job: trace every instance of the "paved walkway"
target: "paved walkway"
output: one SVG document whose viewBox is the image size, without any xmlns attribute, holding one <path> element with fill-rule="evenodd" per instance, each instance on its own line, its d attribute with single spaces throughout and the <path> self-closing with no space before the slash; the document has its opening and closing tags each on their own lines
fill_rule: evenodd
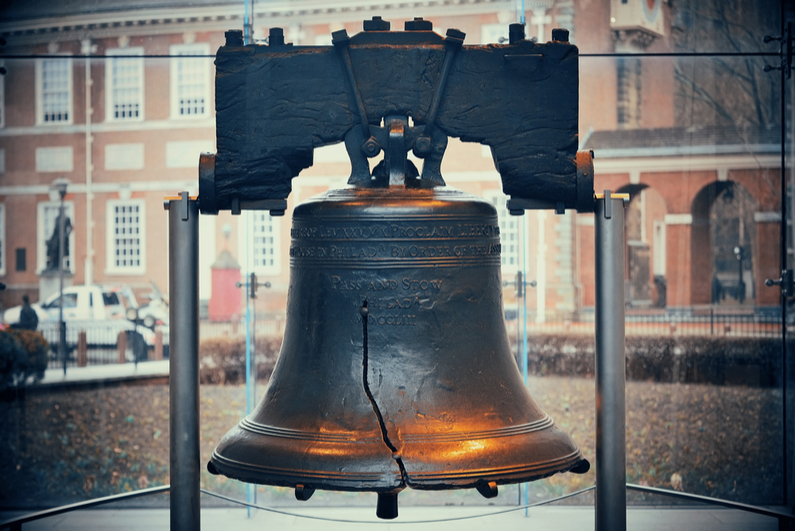
<svg viewBox="0 0 795 531">
<path fill-rule="evenodd" d="M 302 531 L 354 531 L 373 529 L 388 531 L 399 530 L 440 531 L 482 531 L 495 528 L 501 531 L 526 530 L 581 531 L 595 529 L 593 507 L 542 507 L 530 509 L 526 518 L 522 510 L 484 517 L 461 520 L 448 519 L 498 512 L 500 507 L 401 507 L 399 519 L 391 521 L 376 520 L 373 508 L 326 508 L 288 509 L 292 513 L 339 520 L 353 520 L 360 523 L 322 521 L 256 510 L 248 519 L 246 509 L 203 509 L 201 515 L 201 527 L 205 530 L 261 531 L 267 529 Z M 647 531 L 775 531 L 779 528 L 776 519 L 724 508 L 632 508 L 627 513 L 628 530 Z M 125 531 L 129 530 L 166 531 L 170 528 L 169 512 L 165 509 L 93 509 L 61 515 L 23 525 L 23 531 Z M 0 514 L 1 521 L 19 514 Z M 435 523 L 418 523 L 429 520 L 449 520 Z"/>
<path fill-rule="evenodd" d="M 325 531 L 355 531 L 367 529 L 391 530 L 474 531 L 497 528 L 501 531 L 544 529 L 559 531 L 579 531 L 595 529 L 593 507 L 556 507 L 531 508 L 526 516 L 522 510 L 493 514 L 507 509 L 499 507 L 401 507 L 399 519 L 389 522 L 375 519 L 374 508 L 340 508 L 314 507 L 285 509 L 290 515 L 255 510 L 249 519 L 246 509 L 211 508 L 202 510 L 202 529 L 210 530 L 260 531 L 267 528 L 307 531 L 321 528 Z M 629 530 L 658 531 L 762 531 L 779 529 L 777 519 L 730 509 L 699 506 L 691 508 L 661 508 L 629 507 L 627 517 Z M 157 531 L 170 529 L 169 511 L 165 509 L 88 509 L 56 516 L 23 525 L 22 530 L 95 531 L 106 530 L 115 531 L 138 530 Z M 165 377 L 169 375 L 169 361 L 164 360 L 121 364 L 97 365 L 83 368 L 69 367 L 65 376 L 62 369 L 49 369 L 37 387 L 77 386 L 95 383 Z M 24 512 L 0 513 L 0 521 L 22 516 Z M 490 516 L 465 519 L 460 518 L 485 514 Z M 328 518 L 338 521 L 324 521 L 317 518 Z M 422 523 L 430 520 L 444 520 L 440 522 Z M 313 518 L 303 518 L 295 515 L 309 516 Z"/>
<path fill-rule="evenodd" d="M 169 360 L 141 362 L 137 364 L 133 363 L 97 365 L 82 367 L 68 367 L 65 376 L 62 368 L 55 368 L 47 369 L 41 382 L 31 388 L 83 385 L 98 382 L 114 383 L 116 382 L 151 378 L 168 377 L 169 373 Z"/>
</svg>

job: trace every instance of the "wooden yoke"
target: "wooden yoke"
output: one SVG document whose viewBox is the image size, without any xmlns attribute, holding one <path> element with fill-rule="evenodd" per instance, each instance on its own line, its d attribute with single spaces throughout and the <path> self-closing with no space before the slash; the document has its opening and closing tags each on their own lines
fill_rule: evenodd
<svg viewBox="0 0 795 531">
<path fill-rule="evenodd" d="M 333 46 L 296 46 L 285 44 L 281 28 L 271 28 L 269 45 L 243 45 L 240 31 L 229 31 L 216 57 L 216 113 L 217 154 L 201 155 L 199 207 L 203 213 L 216 213 L 220 210 L 265 209 L 276 215 L 283 213 L 293 178 L 313 163 L 313 149 L 344 141 L 353 166 L 349 183 L 359 186 L 386 186 L 397 167 L 405 168 L 406 186 L 432 187 L 445 184 L 439 170 L 449 136 L 490 146 L 512 213 L 521 214 L 525 208 L 572 208 L 584 213 L 594 211 L 592 155 L 577 152 L 578 108 L 578 49 L 569 43 L 567 30 L 553 29 L 553 41 L 541 45 L 525 39 L 522 25 L 511 25 L 510 44 L 465 46 L 463 32 L 448 29 L 446 38 L 432 31 L 431 22 L 418 19 L 406 23 L 406 32 L 389 31 L 389 23 L 377 17 L 364 23 L 364 31 L 349 38 L 344 30 L 333 34 Z M 384 151 L 393 168 L 370 168 L 369 159 Z M 408 150 L 424 161 L 421 172 L 405 160 Z"/>
</svg>

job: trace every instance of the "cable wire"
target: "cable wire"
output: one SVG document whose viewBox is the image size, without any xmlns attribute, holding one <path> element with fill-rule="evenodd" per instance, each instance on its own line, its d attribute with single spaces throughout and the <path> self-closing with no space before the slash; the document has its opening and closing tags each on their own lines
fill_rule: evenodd
<svg viewBox="0 0 795 531">
<path fill-rule="evenodd" d="M 480 514 L 442 519 L 428 520 L 395 521 L 381 522 L 370 520 L 362 520 L 340 519 L 331 518 L 295 513 L 244 502 L 224 495 L 212 492 L 205 489 L 201 489 L 202 493 L 233 503 L 251 508 L 259 509 L 270 512 L 287 516 L 339 523 L 374 524 L 394 525 L 399 524 L 427 524 L 466 520 L 485 517 L 489 517 L 545 505 L 571 498 L 587 492 L 593 490 L 596 486 L 591 486 L 580 490 L 547 500 L 503 510 Z"/>
</svg>

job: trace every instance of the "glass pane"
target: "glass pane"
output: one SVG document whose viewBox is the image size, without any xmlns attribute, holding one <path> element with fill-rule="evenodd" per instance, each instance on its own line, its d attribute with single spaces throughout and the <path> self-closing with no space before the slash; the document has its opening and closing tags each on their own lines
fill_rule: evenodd
<svg viewBox="0 0 795 531">
<path fill-rule="evenodd" d="M 779 71 L 764 72 L 765 65 L 779 65 L 778 42 L 763 43 L 763 37 L 780 34 L 780 2 L 746 0 L 536 3 L 525 13 L 527 37 L 547 43 L 554 27 L 566 27 L 580 50 L 579 149 L 595 151 L 595 189 L 629 193 L 626 209 L 627 482 L 762 505 L 783 503 L 783 447 L 780 291 L 764 283 L 780 277 L 781 93 Z M 60 203 L 51 183 L 61 175 L 71 181 L 65 199 L 72 228 L 66 252 L 72 285 L 128 286 L 137 299 L 138 323 L 119 317 L 117 292 L 102 293 L 107 317 L 67 326 L 68 372 L 97 365 L 132 366 L 136 333 L 145 345 L 142 363 L 157 363 L 155 331 L 168 339 L 168 240 L 162 197 L 186 188 L 196 195 L 198 154 L 216 151 L 214 53 L 224 42 L 224 30 L 241 27 L 243 2 L 226 19 L 195 5 L 183 16 L 157 20 L 147 9 L 128 26 L 130 11 L 84 14 L 108 18 L 101 32 L 91 33 L 76 4 L 52 5 L 47 17 L 68 17 L 61 27 L 39 32 L 37 7 L 16 2 L 8 12 L 5 53 L 26 57 L 4 59 L 0 99 L 0 182 L 3 187 L 0 265 L 10 256 L 28 257 L 30 267 L 5 268 L 0 299 L 8 325 L 27 294 L 34 304 L 58 293 L 43 273 Z M 489 200 L 499 211 L 503 308 L 512 351 L 521 373 L 527 348 L 528 387 L 537 404 L 580 446 L 585 457 L 595 464 L 594 305 L 594 216 L 537 210 L 510 216 L 489 148 L 451 138 L 441 168 L 447 184 Z M 0 510 L 42 508 L 168 483 L 169 391 L 160 380 L 148 385 L 82 389 L 31 388 L 26 398 L 0 402 Z M 247 415 L 244 380 L 246 327 L 253 329 L 261 398 L 280 350 L 290 278 L 291 209 L 312 196 L 345 185 L 351 169 L 342 143 L 315 150 L 314 165 L 295 178 L 284 223 L 258 211 L 247 229 L 244 216 L 202 216 L 200 255 L 201 282 L 201 460 L 206 463 L 224 433 Z M 561 474 L 524 486 L 501 486 L 498 497 L 488 501 L 474 491 L 403 491 L 400 505 L 523 505 L 589 487 L 596 481 L 594 466 L 587 475 Z M 268 13 L 260 1 L 253 35 L 262 44 L 270 26 L 284 27 L 287 43 L 330 45 L 331 32 L 345 27 L 350 35 L 360 32 L 362 14 L 336 10 L 342 3 L 323 3 L 333 14 Z M 475 12 L 489 7 L 477 3 L 467 8 L 440 6 L 431 18 L 437 34 L 458 26 L 468 33 L 465 44 L 505 44 L 513 11 Z M 318 491 L 310 506 L 373 506 L 373 495 Z M 202 471 L 204 488 L 245 500 L 247 485 Z M 257 486 L 259 504 L 298 505 L 290 489 Z M 57 319 L 40 314 L 40 333 L 53 345 L 58 339 Z M 394 4 L 389 10 L 393 31 L 418 14 Z M 252 270 L 261 277 L 257 299 L 247 301 L 245 281 Z M 64 360 L 42 346 L 49 370 L 60 374 Z M 631 495 L 632 503 L 672 503 L 667 499 Z M 86 359 L 81 361 L 77 333 L 89 336 Z M 302 117 L 321 124 L 325 116 L 312 106 Z M 281 94 L 282 105 L 298 105 L 294 94 Z M 167 506 L 163 500 L 143 498 L 140 505 Z M 574 498 L 570 503 L 591 504 L 591 494 Z M 77 296 L 69 296 L 67 308 L 80 310 Z M 525 284 L 520 298 L 516 284 L 521 271 Z M 423 95 L 437 87 L 430 77 Z M 247 86 L 254 94 L 268 87 Z"/>
<path fill-rule="evenodd" d="M 595 188 L 629 193 L 630 201 L 626 209 L 626 234 L 627 482 L 756 504 L 782 504 L 781 347 L 781 314 L 778 290 L 766 287 L 765 279 L 777 276 L 780 196 L 780 94 L 778 77 L 765 73 L 762 57 L 583 59 L 583 71 L 592 72 L 609 67 L 618 76 L 639 76 L 624 85 L 639 95 L 628 94 L 619 86 L 614 95 L 600 96 L 601 103 L 613 98 L 617 105 L 609 117 L 582 91 L 588 133 L 582 148 L 595 150 Z M 591 263 L 591 227 L 578 219 L 583 264 Z M 633 496 L 638 503 L 655 502 L 647 497 Z M 620 64 L 635 63 L 633 69 L 622 68 Z M 622 122 L 622 97 L 627 119 Z"/>
</svg>

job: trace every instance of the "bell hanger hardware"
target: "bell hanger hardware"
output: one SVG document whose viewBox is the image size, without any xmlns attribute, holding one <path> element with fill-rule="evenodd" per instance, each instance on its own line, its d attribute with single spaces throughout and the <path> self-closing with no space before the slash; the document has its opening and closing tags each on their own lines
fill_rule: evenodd
<svg viewBox="0 0 795 531">
<path fill-rule="evenodd" d="M 376 16 L 354 37 L 343 30 L 333 34 L 332 46 L 295 46 L 284 42 L 283 30 L 271 28 L 268 46 L 243 44 L 238 31 L 230 31 L 216 58 L 217 153 L 200 155 L 198 208 L 205 214 L 263 209 L 282 216 L 293 178 L 312 163 L 313 149 L 343 141 L 352 166 L 347 189 L 331 190 L 294 208 L 290 255 L 290 283 L 283 345 L 266 394 L 255 410 L 227 433 L 213 453 L 207 470 L 246 482 L 292 487 L 298 500 L 308 501 L 316 489 L 375 492 L 378 496 L 376 515 L 386 519 L 396 518 L 398 493 L 407 487 L 430 490 L 472 488 L 487 498 L 497 496 L 499 485 L 531 481 L 562 472 L 586 473 L 590 467 L 575 443 L 536 404 L 521 379 L 509 345 L 503 317 L 499 229 L 496 210 L 488 201 L 446 187 L 440 168 L 449 136 L 490 146 L 513 215 L 535 208 L 594 210 L 592 153 L 576 151 L 578 88 L 577 53 L 565 30 L 554 29 L 552 41 L 541 45 L 525 39 L 522 25 L 511 24 L 509 45 L 465 46 L 465 33 L 452 29 L 442 38 L 425 19 L 408 20 L 403 31 L 391 31 L 388 22 Z M 419 170 L 407 156 L 410 151 L 423 162 Z M 371 169 L 370 160 L 382 152 L 384 159 Z M 263 87 L 255 93 L 244 88 Z"/>
<path fill-rule="evenodd" d="M 440 171 L 449 136 L 489 146 L 512 214 L 538 208 L 594 212 L 592 152 L 577 152 L 578 84 L 578 50 L 568 42 L 568 31 L 554 28 L 551 42 L 539 44 L 525 38 L 522 24 L 509 25 L 509 44 L 464 45 L 465 33 L 451 28 L 444 37 L 434 32 L 432 22 L 418 18 L 405 22 L 405 31 L 390 31 L 391 23 L 375 16 L 364 23 L 364 31 L 350 37 L 344 29 L 333 34 L 331 46 L 296 46 L 285 42 L 281 28 L 270 28 L 269 45 L 242 45 L 242 32 L 231 29 L 216 56 L 217 152 L 201 155 L 199 172 L 200 212 L 213 215 L 221 210 L 269 210 L 272 215 L 283 215 L 293 179 L 313 163 L 314 148 L 344 142 L 351 163 L 350 186 L 377 187 L 404 179 L 408 186 L 427 188 L 445 185 Z M 368 161 L 381 153 L 390 160 L 388 173 L 385 160 L 372 170 Z M 402 154 L 410 151 L 423 162 L 419 170 Z M 246 91 L 255 85 L 262 90 Z"/>
</svg>

